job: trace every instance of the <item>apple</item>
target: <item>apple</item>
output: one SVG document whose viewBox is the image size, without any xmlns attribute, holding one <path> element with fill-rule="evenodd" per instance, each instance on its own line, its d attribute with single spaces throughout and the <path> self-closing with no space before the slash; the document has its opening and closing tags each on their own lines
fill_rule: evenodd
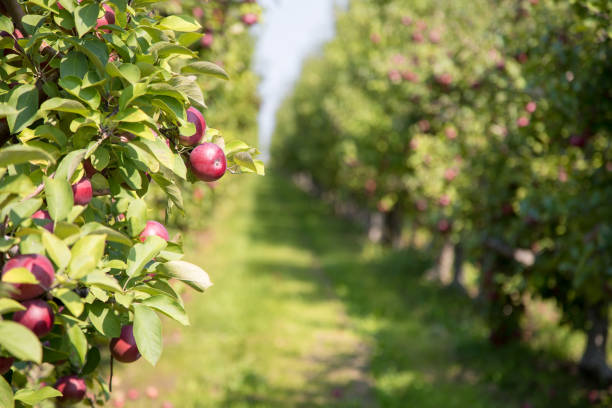
<svg viewBox="0 0 612 408">
<path fill-rule="evenodd" d="M 380 43 L 381 39 L 380 35 L 376 33 L 372 33 L 374 34 L 371 34 L 370 39 L 372 43 L 376 44 Z"/>
<path fill-rule="evenodd" d="M 81 401 L 85 396 L 87 388 L 86 387 L 85 380 L 75 375 L 71 375 L 69 376 L 65 376 L 57 380 L 54 387 L 64 395 L 62 397 L 58 397 L 57 401 L 61 403 L 75 404 Z"/>
<path fill-rule="evenodd" d="M 21 324 L 29 329 L 39 337 L 43 337 L 51 331 L 54 319 L 54 314 L 50 306 L 44 301 L 40 299 L 35 299 L 22 302 L 22 305 L 26 307 L 26 310 L 18 311 L 14 313 L 13 318 L 14 321 Z"/>
<path fill-rule="evenodd" d="M 48 212 L 44 210 L 38 210 L 30 217 L 33 219 L 38 219 L 45 220 L 48 222 L 42 226 L 50 232 L 54 231 L 53 223 Z"/>
<path fill-rule="evenodd" d="M 107 4 L 103 4 L 102 6 L 105 11 L 105 12 L 104 16 L 98 19 L 97 18 L 96 29 L 97 29 L 102 26 L 110 24 L 115 24 L 115 13 L 113 9 L 108 5 Z"/>
<path fill-rule="evenodd" d="M 200 45 L 204 48 L 211 48 L 214 38 L 212 33 L 205 33 L 201 39 L 200 41 Z"/>
<path fill-rule="evenodd" d="M 91 183 L 88 178 L 84 177 L 83 179 L 72 186 L 73 193 L 74 197 L 74 205 L 87 205 L 91 200 L 93 196 L 93 192 Z"/>
<path fill-rule="evenodd" d="M 438 221 L 437 225 L 438 231 L 442 233 L 446 233 L 450 231 L 452 227 L 451 223 L 446 219 L 442 219 Z"/>
<path fill-rule="evenodd" d="M 532 101 L 528 102 L 525 108 L 526 111 L 530 113 L 534 113 L 537 107 L 537 106 L 536 102 Z"/>
<path fill-rule="evenodd" d="M 522 116 L 517 119 L 517 123 L 518 127 L 525 127 L 529 125 L 530 121 L 526 116 Z"/>
<path fill-rule="evenodd" d="M 38 284 L 15 283 L 14 287 L 19 291 L 11 296 L 17 300 L 26 300 L 34 298 L 41 295 L 50 288 L 55 277 L 55 271 L 51 262 L 44 255 L 36 254 L 28 254 L 26 255 L 18 255 L 7 261 L 2 270 L 2 275 L 14 268 L 23 267 L 30 271 L 38 281 Z"/>
<path fill-rule="evenodd" d="M 147 397 L 151 399 L 156 399 L 159 397 L 159 393 L 158 389 L 154 386 L 148 386 L 145 392 Z"/>
<path fill-rule="evenodd" d="M 436 44 L 440 42 L 441 38 L 441 32 L 435 29 L 433 29 L 429 34 L 429 38 L 430 42 Z"/>
<path fill-rule="evenodd" d="M 396 84 L 401 82 L 402 81 L 402 77 L 401 73 L 397 70 L 395 69 L 393 69 L 388 72 L 388 76 L 390 81 Z"/>
<path fill-rule="evenodd" d="M 193 146 L 198 144 L 202 139 L 206 130 L 206 123 L 204 118 L 202 114 L 194 107 L 187 108 L 187 120 L 195 125 L 196 129 L 194 135 L 179 135 L 179 139 L 182 145 L 187 146 Z"/>
<path fill-rule="evenodd" d="M 242 15 L 241 19 L 243 23 L 244 23 L 249 26 L 250 26 L 258 22 L 258 15 L 254 13 L 247 13 L 243 15 Z"/>
<path fill-rule="evenodd" d="M 127 398 L 131 400 L 135 400 L 139 399 L 140 395 L 140 393 L 137 389 L 131 388 L 133 389 L 129 389 L 127 393 Z"/>
<path fill-rule="evenodd" d="M 412 35 L 412 40 L 417 43 L 422 43 L 424 38 L 422 33 L 420 32 L 414 32 Z"/>
<path fill-rule="evenodd" d="M 169 240 L 169 235 L 165 227 L 160 222 L 150 220 L 149 222 L 148 220 L 144 229 L 141 233 L 139 237 L 142 242 L 144 242 L 148 236 L 154 235 L 158 236 L 167 241 Z"/>
<path fill-rule="evenodd" d="M 225 174 L 227 163 L 225 155 L 222 149 L 217 144 L 206 142 L 196 147 L 190 154 L 190 162 L 194 175 L 200 180 L 209 182 L 217 180 Z"/>
<path fill-rule="evenodd" d="M 4 374 L 9 371 L 14 361 L 14 358 L 10 357 L 0 357 L 0 376 Z"/>
<path fill-rule="evenodd" d="M 407 26 L 411 25 L 413 21 L 411 17 L 407 16 L 403 16 L 401 20 L 402 24 L 406 26 Z"/>
<path fill-rule="evenodd" d="M 139 359 L 141 355 L 138 349 L 133 333 L 133 324 L 129 324 L 122 327 L 120 336 L 117 338 L 113 338 L 110 343 L 110 350 L 113 357 L 117 360 L 124 363 L 130 363 Z"/>
<path fill-rule="evenodd" d="M 204 14 L 204 12 L 202 8 L 200 7 L 194 7 L 192 10 L 192 16 L 199 20 L 203 18 Z"/>
<path fill-rule="evenodd" d="M 171 402 L 167 401 L 166 401 L 162 404 L 162 408 L 174 408 L 174 406 Z"/>
<path fill-rule="evenodd" d="M 417 82 L 418 78 L 418 75 L 412 71 L 407 70 L 402 72 L 402 78 L 408 81 L 413 82 Z"/>
<path fill-rule="evenodd" d="M 449 73 L 445 73 L 436 77 L 436 81 L 440 84 L 444 86 L 447 86 L 451 84 L 452 82 L 452 77 Z"/>
<path fill-rule="evenodd" d="M 452 127 L 448 127 L 445 129 L 445 133 L 448 139 L 453 140 L 457 137 L 457 130 Z"/>
</svg>

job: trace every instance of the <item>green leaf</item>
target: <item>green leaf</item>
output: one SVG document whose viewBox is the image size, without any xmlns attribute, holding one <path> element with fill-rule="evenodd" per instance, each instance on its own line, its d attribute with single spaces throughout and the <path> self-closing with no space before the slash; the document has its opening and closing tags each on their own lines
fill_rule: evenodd
<svg viewBox="0 0 612 408">
<path fill-rule="evenodd" d="M 144 305 L 138 304 L 134 304 L 134 336 L 139 351 L 144 358 L 155 367 L 161 355 L 163 346 L 162 342 L 161 323 L 156 313 L 150 308 Z"/>
<path fill-rule="evenodd" d="M 230 156 L 235 153 L 241 151 L 246 151 L 250 149 L 250 147 L 244 142 L 235 139 L 230 141 L 226 143 L 225 149 L 224 149 L 226 156 Z"/>
<path fill-rule="evenodd" d="M 74 204 L 74 199 L 72 189 L 70 183 L 65 179 L 51 179 L 49 178 L 45 180 L 45 191 L 48 210 L 49 214 L 54 221 L 64 220 L 70 212 Z"/>
<path fill-rule="evenodd" d="M 26 309 L 21 303 L 9 298 L 0 298 L 0 315 Z"/>
<path fill-rule="evenodd" d="M 16 145 L 9 146 L 0 150 L 0 167 L 6 167 L 9 165 L 15 165 L 36 160 L 43 160 L 51 163 L 55 163 L 55 159 L 48 153 L 42 149 L 26 145 L 18 144 Z"/>
<path fill-rule="evenodd" d="M 128 255 L 126 274 L 131 277 L 141 273 L 146 264 L 154 258 L 162 250 L 166 247 L 166 241 L 158 236 L 149 236 L 144 243 L 138 243 L 131 248 Z"/>
<path fill-rule="evenodd" d="M 38 284 L 39 282 L 32 272 L 24 267 L 15 267 L 3 273 L 1 281 L 8 283 L 17 283 L 34 284 Z"/>
<path fill-rule="evenodd" d="M 145 228 L 147 220 L 146 214 L 147 208 L 146 202 L 141 199 L 137 199 L 139 200 L 134 200 L 129 204 L 128 209 L 126 214 L 126 218 L 128 223 L 128 233 L 133 237 L 137 236 Z"/>
<path fill-rule="evenodd" d="M 67 308 L 75 317 L 79 317 L 82 313 L 84 309 L 84 304 L 82 299 L 73 291 L 69 289 L 65 288 L 57 288 L 53 293 L 54 296 L 60 299 Z"/>
<path fill-rule="evenodd" d="M 13 89 L 8 100 L 8 104 L 16 110 L 16 114 L 7 115 L 7 120 L 9 127 L 10 133 L 18 133 L 26 127 L 36 120 L 37 116 L 39 95 L 36 86 L 27 84 Z"/>
<path fill-rule="evenodd" d="M 68 275 L 74 279 L 80 279 L 86 276 L 92 272 L 104 254 L 104 250 L 106 235 L 88 235 L 78 240 L 72 248 L 71 252 L 72 256 L 68 269 Z"/>
<path fill-rule="evenodd" d="M 129 86 L 122 91 L 119 100 L 119 108 L 121 111 L 125 110 L 134 99 L 141 96 L 145 94 L 147 85 L 143 83 L 137 83 Z"/>
<path fill-rule="evenodd" d="M 100 11 L 100 6 L 96 3 L 88 3 L 88 4 L 76 7 L 74 13 L 75 25 L 80 38 L 81 37 L 96 26 L 98 15 Z"/>
<path fill-rule="evenodd" d="M 119 337 L 121 332 L 121 324 L 119 316 L 115 315 L 110 307 L 99 301 L 95 301 L 94 303 L 88 306 L 88 317 L 92 324 L 100 333 L 109 338 Z"/>
<path fill-rule="evenodd" d="M 185 326 L 189 326 L 189 320 L 187 315 L 183 307 L 174 299 L 164 295 L 159 295 L 143 300 L 141 303 L 152 308 L 157 310 L 161 312 Z"/>
<path fill-rule="evenodd" d="M 67 99 L 58 97 L 54 97 L 44 102 L 40 107 L 40 111 L 56 111 L 74 113 L 86 116 L 90 113 L 89 109 L 88 109 L 78 101 L 71 99 Z"/>
<path fill-rule="evenodd" d="M 39 389 L 21 389 L 16 392 L 14 399 L 21 402 L 31 406 L 35 405 L 44 400 L 57 397 L 61 397 L 63 394 L 56 389 L 49 386 L 45 386 Z"/>
<path fill-rule="evenodd" d="M 0 376 L 0 408 L 14 408 L 14 404 L 13 393 L 11 386 L 7 383 L 3 376 Z"/>
<path fill-rule="evenodd" d="M 94 286 L 108 291 L 117 292 L 121 292 L 123 291 L 121 287 L 115 278 L 100 271 L 95 271 L 82 279 L 82 283 L 88 286 Z"/>
<path fill-rule="evenodd" d="M 167 274 L 167 275 L 189 283 L 195 288 L 200 291 L 204 291 L 212 285 L 209 275 L 202 269 L 196 265 L 182 260 L 177 260 L 164 263 L 159 265 L 157 269 L 161 272 Z"/>
<path fill-rule="evenodd" d="M 0 323 L 0 345 L 4 348 L 12 355 L 21 360 L 28 361 L 32 361 L 40 364 L 42 359 L 42 347 L 40 342 L 35 334 L 24 326 L 15 322 L 2 320 Z"/>
<path fill-rule="evenodd" d="M 87 375 L 93 372 L 98 366 L 101 360 L 100 350 L 96 347 L 91 347 L 87 353 L 86 358 L 86 363 L 81 371 L 81 375 Z"/>
<path fill-rule="evenodd" d="M 253 171 L 257 171 L 257 168 L 252 157 L 249 153 L 245 151 L 241 151 L 234 154 L 233 157 L 234 162 L 243 168 L 246 168 Z"/>
<path fill-rule="evenodd" d="M 8 33 L 13 33 L 14 29 L 13 23 L 9 17 L 2 15 L 0 15 L 0 31 L 4 31 Z"/>
<path fill-rule="evenodd" d="M 198 21 L 194 18 L 190 16 L 182 15 L 174 16 L 176 15 L 172 15 L 162 19 L 158 22 L 158 26 L 164 29 L 169 29 L 174 31 L 183 32 L 192 32 L 200 30 L 201 26 Z"/>
<path fill-rule="evenodd" d="M 85 157 L 86 149 L 78 149 L 70 152 L 62 159 L 57 168 L 55 178 L 62 178 L 70 181 L 75 171 L 84 158 Z"/>
<path fill-rule="evenodd" d="M 193 105 L 201 111 L 206 109 L 203 96 L 202 91 L 196 80 L 196 76 L 175 76 L 168 81 L 169 84 L 174 87 L 179 91 L 187 96 L 191 105 Z"/>
<path fill-rule="evenodd" d="M 91 222 L 86 224 L 81 228 L 81 232 L 83 235 L 96 234 L 102 234 L 106 235 L 107 241 L 116 242 L 128 246 L 132 246 L 132 240 L 120 232 L 109 227 L 103 225 L 96 222 Z"/>
<path fill-rule="evenodd" d="M 67 326 L 66 333 L 70 342 L 71 350 L 70 357 L 71 362 L 76 362 L 80 366 L 84 366 L 88 345 L 87 340 L 84 334 L 79 325 L 71 320 L 65 318 L 61 320 L 63 320 Z"/>
<path fill-rule="evenodd" d="M 5 194 L 15 194 L 22 197 L 27 195 L 32 192 L 35 188 L 31 180 L 27 175 L 23 174 L 13 175 L 3 176 L 0 180 L 0 193 Z"/>
<path fill-rule="evenodd" d="M 215 76 L 226 80 L 230 79 L 229 76 L 225 70 L 219 66 L 211 62 L 205 61 L 197 61 L 184 66 L 181 70 L 182 73 L 190 73 L 203 74 Z"/>
<path fill-rule="evenodd" d="M 58 267 L 62 268 L 62 269 L 67 267 L 69 263 L 71 258 L 71 254 L 70 250 L 66 244 L 60 239 L 56 236 L 46 231 L 44 231 L 42 235 L 42 242 L 48 255 Z"/>
<path fill-rule="evenodd" d="M 71 76 L 78 78 L 84 78 L 87 73 L 89 69 L 88 60 L 86 56 L 82 53 L 74 50 L 68 53 L 60 62 L 60 77 L 63 78 Z"/>
</svg>

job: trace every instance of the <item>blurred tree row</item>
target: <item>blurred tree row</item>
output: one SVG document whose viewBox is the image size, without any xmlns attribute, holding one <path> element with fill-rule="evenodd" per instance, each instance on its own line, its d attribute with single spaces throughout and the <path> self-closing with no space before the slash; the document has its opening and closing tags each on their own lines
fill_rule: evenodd
<svg viewBox="0 0 612 408">
<path fill-rule="evenodd" d="M 427 231 L 441 251 L 438 269 L 452 268 L 454 282 L 460 285 L 464 260 L 477 265 L 480 272 L 480 297 L 487 305 L 493 344 L 501 344 L 521 338 L 521 323 L 526 295 L 554 299 L 563 313 L 562 323 L 587 332 L 587 344 L 580 364 L 585 372 L 604 382 L 612 382 L 612 372 L 606 362 L 608 318 L 612 292 L 612 158 L 610 131 L 612 127 L 612 60 L 610 6 L 605 0 L 526 0 L 437 2 L 433 1 L 369 0 L 351 2 L 349 10 L 338 18 L 337 37 L 325 47 L 323 56 L 309 60 L 295 89 L 280 110 L 273 148 L 274 164 L 290 172 L 307 174 L 315 188 L 340 201 L 358 206 L 369 213 L 370 235 L 396 247 L 411 241 L 416 230 Z M 454 264 L 447 259 L 454 253 Z"/>
</svg>

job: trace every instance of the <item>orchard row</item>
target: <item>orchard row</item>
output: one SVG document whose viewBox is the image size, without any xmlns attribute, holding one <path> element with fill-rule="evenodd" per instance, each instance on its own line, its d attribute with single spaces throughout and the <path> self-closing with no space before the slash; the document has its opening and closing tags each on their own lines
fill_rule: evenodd
<svg viewBox="0 0 612 408">
<path fill-rule="evenodd" d="M 604 1 L 507 0 L 495 3 L 487 0 L 443 2 L 423 1 L 352 1 L 349 11 L 338 19 L 337 38 L 325 47 L 324 55 L 307 63 L 295 90 L 279 113 L 274 155 L 278 165 L 292 172 L 309 174 L 317 190 L 333 194 L 337 202 L 348 203 L 370 213 L 370 235 L 394 246 L 411 242 L 416 231 L 427 231 L 435 244 L 455 252 L 455 282 L 460 282 L 464 260 L 479 268 L 479 297 L 487 303 L 492 343 L 501 344 L 521 339 L 525 299 L 532 297 L 555 300 L 562 314 L 561 323 L 587 332 L 587 343 L 580 367 L 604 382 L 612 381 L 612 373 L 606 363 L 608 316 L 612 294 L 612 218 L 611 85 L 610 4 Z"/>
</svg>

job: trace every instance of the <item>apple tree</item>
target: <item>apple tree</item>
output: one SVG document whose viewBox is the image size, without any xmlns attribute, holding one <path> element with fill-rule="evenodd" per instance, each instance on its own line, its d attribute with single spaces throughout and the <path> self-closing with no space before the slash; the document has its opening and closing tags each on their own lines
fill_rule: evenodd
<svg viewBox="0 0 612 408">
<path fill-rule="evenodd" d="M 132 362 L 141 356 L 155 366 L 162 352 L 160 313 L 188 326 L 189 320 L 180 297 L 168 281 L 173 277 L 202 292 L 212 284 L 202 268 L 182 260 L 181 243 L 170 237 L 164 225 L 148 217 L 147 192 L 154 185 L 166 195 L 166 213 L 185 207 L 179 186 L 199 180 L 219 180 L 227 171 L 242 172 L 242 165 L 218 134 L 205 133 L 202 113 L 206 107 L 200 85 L 210 75 L 227 75 L 219 65 L 201 59 L 190 46 L 202 38 L 201 24 L 192 16 L 176 14 L 163 16 L 151 11 L 150 1 L 36 0 L 21 2 L 10 0 L 0 4 L 0 78 L 0 270 L 0 401 L 3 406 L 87 402 L 91 405 L 103 405 L 109 397 L 108 379 L 102 375 L 105 349 L 110 348 L 111 361 Z"/>
</svg>

